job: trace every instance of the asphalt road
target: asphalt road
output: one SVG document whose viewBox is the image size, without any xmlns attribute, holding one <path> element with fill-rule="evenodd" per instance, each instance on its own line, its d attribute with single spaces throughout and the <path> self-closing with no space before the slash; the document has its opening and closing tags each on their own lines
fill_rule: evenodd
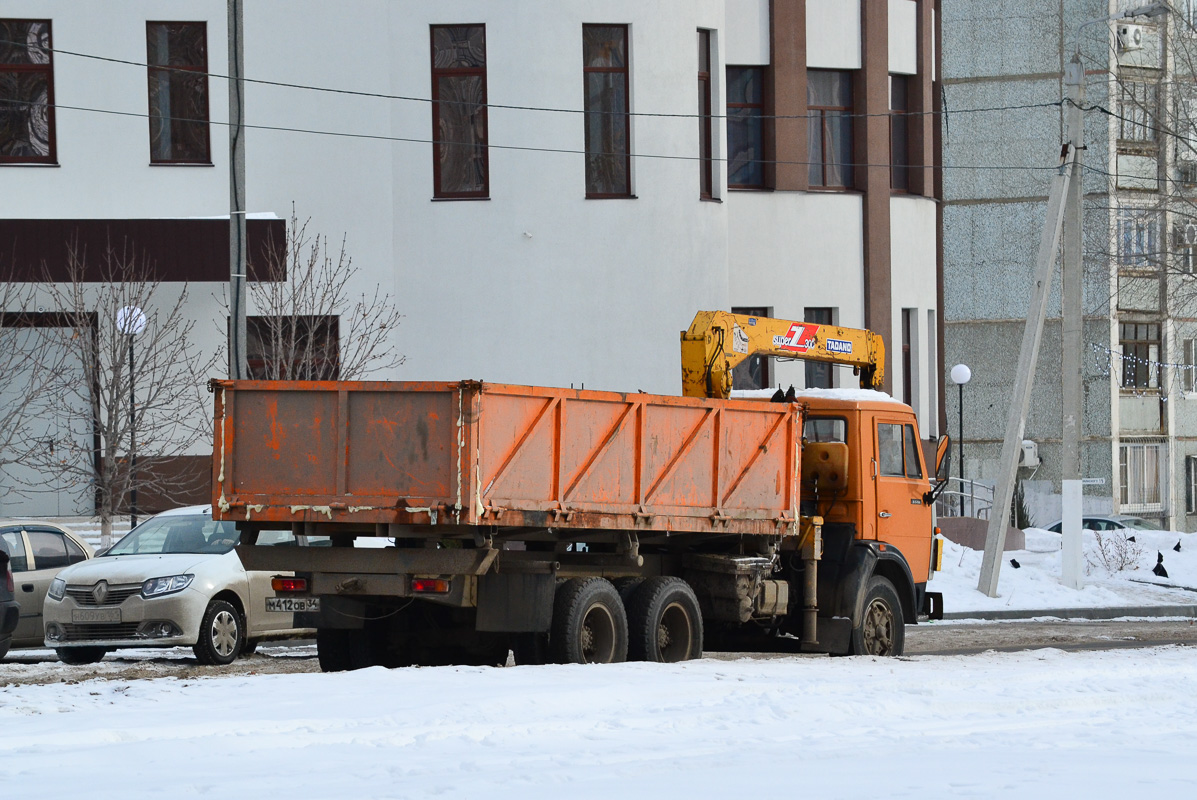
<svg viewBox="0 0 1197 800">
<path fill-rule="evenodd" d="M 1197 646 L 1197 620 L 1175 620 L 1042 622 L 1030 621 L 958 624 L 941 622 L 906 627 L 906 656 L 968 655 L 990 651 L 1007 652 L 1048 647 L 1066 650 L 1099 650 L 1174 645 Z M 71 666 L 59 663 L 51 650 L 12 651 L 0 665 L 0 687 L 17 684 L 73 683 L 91 679 L 126 680 L 166 677 L 185 679 L 239 675 L 319 672 L 314 643 L 307 641 L 263 644 L 255 654 L 241 659 L 227 667 L 200 666 L 189 648 L 163 650 L 143 649 L 112 652 L 96 665 Z M 707 653 L 707 658 L 721 659 L 789 657 L 793 653 Z"/>
</svg>

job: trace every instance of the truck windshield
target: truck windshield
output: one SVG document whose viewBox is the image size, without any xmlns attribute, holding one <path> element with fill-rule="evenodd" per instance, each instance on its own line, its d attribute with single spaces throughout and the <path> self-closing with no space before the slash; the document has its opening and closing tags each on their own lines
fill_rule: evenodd
<svg viewBox="0 0 1197 800">
<path fill-rule="evenodd" d="M 202 514 L 189 515 L 163 515 L 153 518 L 138 526 L 103 555 L 110 556 L 141 554 L 172 554 L 176 553 L 221 554 L 229 552 L 237 543 L 239 535 L 233 522 L 217 522 Z"/>
</svg>

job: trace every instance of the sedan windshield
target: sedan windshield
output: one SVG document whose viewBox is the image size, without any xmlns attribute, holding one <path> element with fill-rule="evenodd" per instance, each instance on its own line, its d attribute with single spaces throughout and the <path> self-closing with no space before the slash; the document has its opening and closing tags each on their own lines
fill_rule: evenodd
<svg viewBox="0 0 1197 800">
<path fill-rule="evenodd" d="M 204 514 L 191 515 L 165 515 L 152 518 L 133 530 L 103 555 L 110 556 L 141 554 L 168 554 L 183 553 L 206 554 L 221 554 L 229 552 L 237 543 L 239 535 L 233 522 L 217 522 Z"/>
</svg>

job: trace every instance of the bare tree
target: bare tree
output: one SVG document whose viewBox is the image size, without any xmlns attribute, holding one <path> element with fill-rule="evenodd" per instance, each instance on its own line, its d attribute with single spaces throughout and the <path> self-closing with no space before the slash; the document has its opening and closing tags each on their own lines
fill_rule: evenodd
<svg viewBox="0 0 1197 800">
<path fill-rule="evenodd" d="M 217 357 L 204 358 L 190 340 L 195 323 L 186 316 L 188 292 L 187 284 L 164 284 L 155 277 L 151 266 L 127 245 L 119 250 L 111 244 L 95 258 L 75 245 L 67 245 L 67 283 L 45 283 L 44 290 L 66 324 L 57 330 L 57 346 L 81 367 L 81 376 L 60 370 L 43 391 L 42 413 L 56 418 L 62 435 L 52 453 L 39 449 L 32 458 L 39 469 L 62 478 L 82 495 L 93 493 L 101 522 L 102 546 L 111 544 L 112 521 L 136 491 L 167 498 L 196 488 L 194 484 L 208 476 L 168 469 L 171 462 L 205 439 L 211 429 L 204 382 Z"/>
<path fill-rule="evenodd" d="M 344 237 L 335 256 L 329 248 L 327 237 L 308 233 L 310 219 L 300 223 L 294 212 L 289 222 L 285 248 L 267 248 L 266 263 L 254 265 L 258 280 L 248 284 L 249 304 L 258 314 L 248 319 L 247 346 L 250 376 L 256 379 L 281 380 L 356 380 L 400 366 L 406 358 L 397 351 L 392 337 L 402 318 L 389 293 L 353 296 L 350 288 L 359 271 L 351 262 Z M 221 298 L 227 313 L 227 298 Z"/>
<path fill-rule="evenodd" d="M 55 323 L 54 315 L 37 311 L 35 288 L 32 284 L 18 283 L 10 271 L 0 278 L 0 375 L 5 376 L 0 391 L 0 501 L 16 490 L 17 482 L 6 477 L 13 466 L 27 463 L 36 449 L 43 445 L 41 433 L 34 419 L 36 409 L 45 389 L 63 369 L 63 358 L 60 350 L 54 346 L 47 328 Z"/>
</svg>

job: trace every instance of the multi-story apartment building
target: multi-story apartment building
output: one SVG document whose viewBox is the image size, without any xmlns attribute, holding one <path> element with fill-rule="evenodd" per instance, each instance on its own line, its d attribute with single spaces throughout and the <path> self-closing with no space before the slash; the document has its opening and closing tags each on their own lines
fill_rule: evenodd
<svg viewBox="0 0 1197 800">
<path fill-rule="evenodd" d="M 490 3 L 482 0 L 328 3 L 253 0 L 244 13 L 246 184 L 251 250 L 286 225 L 292 209 L 335 244 L 343 236 L 357 268 L 353 291 L 392 293 L 405 316 L 394 337 L 407 362 L 383 379 L 481 380 L 666 393 L 679 392 L 678 336 L 700 308 L 726 308 L 875 329 L 886 338 L 891 391 L 915 405 L 925 432 L 937 432 L 941 391 L 936 166 L 934 4 L 929 0 L 703 0 Z M 177 282 L 188 281 L 199 346 L 214 353 L 223 335 L 229 193 L 227 3 L 215 0 L 84 5 L 69 0 L 0 0 L 0 108 L 8 103 L 0 139 L 0 262 L 21 280 L 62 258 L 64 240 L 131 239 Z M 742 377 L 759 385 L 852 385 L 851 374 L 764 362 Z M 0 512 L 46 513 L 52 506 L 38 494 L 0 497 Z"/>
<path fill-rule="evenodd" d="M 947 114 L 945 121 L 945 363 L 968 363 L 974 378 L 964 389 L 965 473 L 970 478 L 994 481 L 1011 384 L 1031 288 L 1031 275 L 1046 208 L 1047 185 L 1060 153 L 1064 64 L 1079 52 L 1085 71 L 1084 279 L 1082 472 L 1093 481 L 1084 489 L 1087 510 L 1140 515 L 1186 531 L 1197 525 L 1197 407 L 1194 378 L 1197 309 L 1193 287 L 1195 147 L 1193 132 L 1197 42 L 1193 3 L 1170 3 L 1170 13 L 1104 22 L 1143 3 L 1103 0 L 1031 0 L 1006 13 L 955 0 L 943 3 L 944 80 Z M 1048 524 L 1059 516 L 1061 418 L 1059 289 L 1050 304 L 1026 436 L 1037 443 L 1041 466 L 1021 470 L 1036 523 Z M 949 392 L 949 419 L 957 418 L 957 392 Z"/>
</svg>

